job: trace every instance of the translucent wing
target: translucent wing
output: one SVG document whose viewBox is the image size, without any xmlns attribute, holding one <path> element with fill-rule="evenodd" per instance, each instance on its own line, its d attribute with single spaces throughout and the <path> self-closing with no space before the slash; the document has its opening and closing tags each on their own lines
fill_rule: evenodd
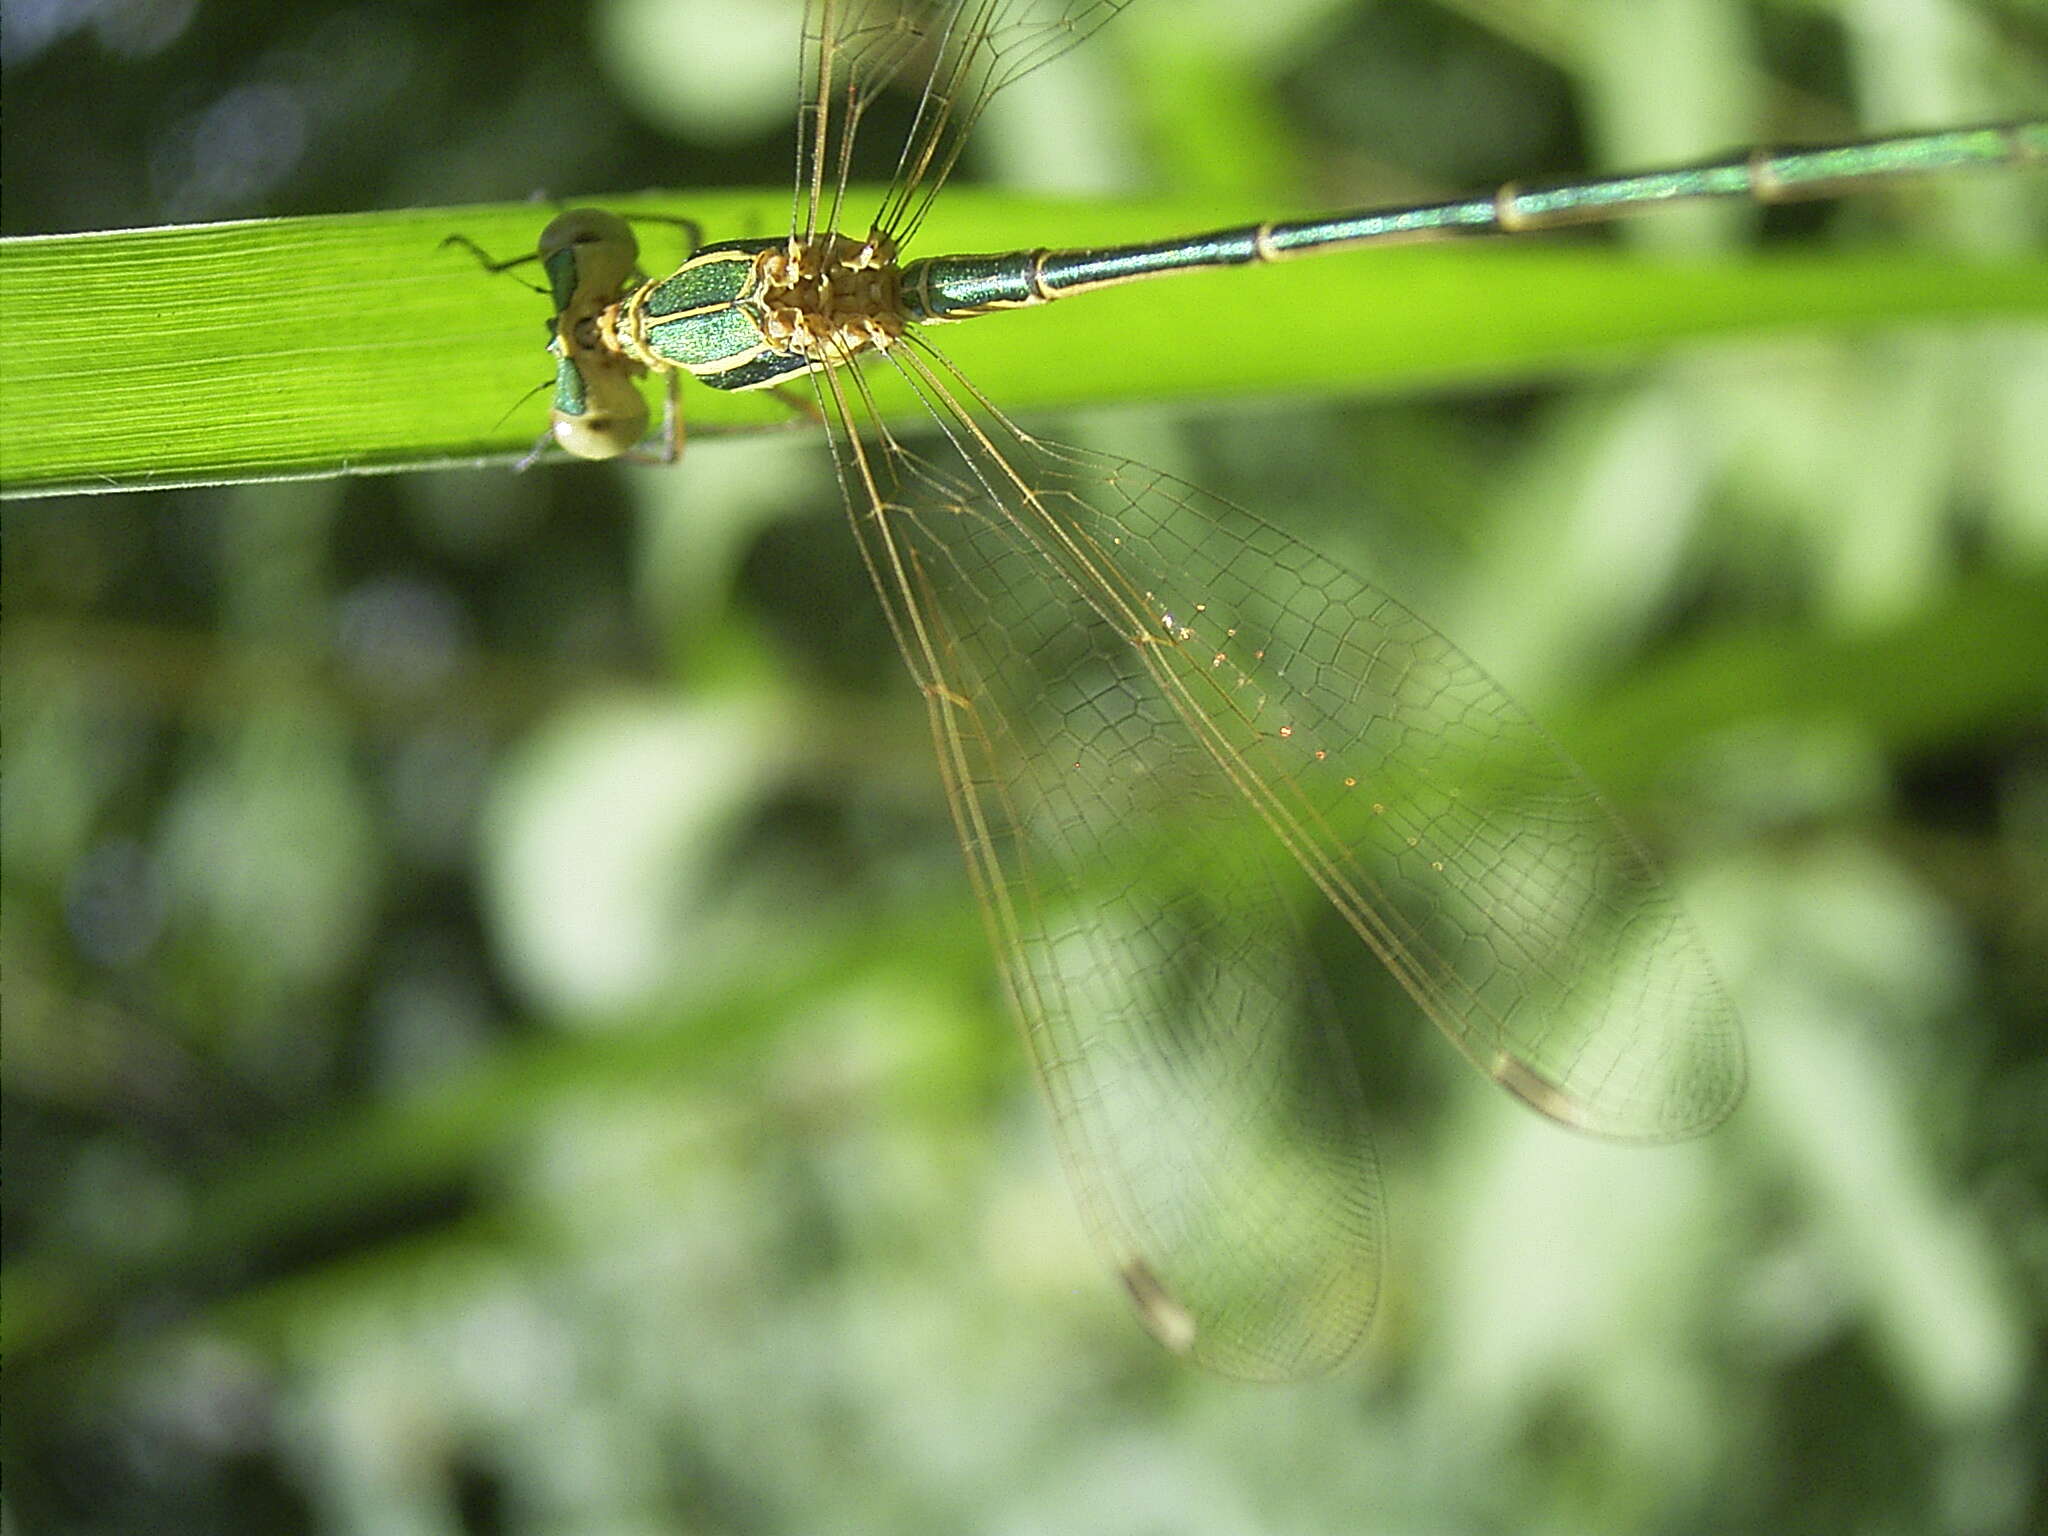
<svg viewBox="0 0 2048 1536">
<path fill-rule="evenodd" d="M 840 225 L 840 207 L 853 141 L 866 108 L 885 88 L 898 83 L 916 92 L 917 110 L 885 203 L 872 222 L 900 245 L 908 241 L 955 163 L 967 136 L 995 93 L 1076 46 L 1134 0 L 810 0 L 806 16 L 798 139 L 795 232 L 805 236 Z"/>
<path fill-rule="evenodd" d="M 911 669 L 923 689 L 960 836 L 1083 1209 L 1154 1333 L 1222 1371 L 1247 1376 L 1300 1375 L 1340 1359 L 1371 1315 L 1382 1235 L 1378 1183 L 1346 1040 L 1303 1007 L 1297 897 L 1306 874 L 1468 1058 L 1539 1111 L 1587 1131 L 1636 1141 L 1703 1132 L 1729 1113 L 1745 1080 L 1740 1032 L 1700 945 L 1642 853 L 1580 773 L 1490 679 L 1423 620 L 1279 530 L 1154 470 L 1021 436 L 920 348 L 889 355 L 923 392 L 962 457 L 949 471 L 854 434 L 856 373 L 831 373 L 823 383 L 855 529 Z"/>
<path fill-rule="evenodd" d="M 1346 1043 L 1304 994 L 1299 951 L 1300 879 L 1270 836 L 1245 837 L 1246 804 L 1145 678 L 1134 648 L 1107 628 L 1041 556 L 1013 535 L 1003 511 L 972 477 L 946 476 L 897 449 L 834 435 L 860 542 L 924 696 L 957 828 L 1079 1205 L 1147 1324 L 1163 1342 L 1233 1376 L 1293 1377 L 1333 1366 L 1361 1336 L 1377 1296 L 1383 1222 L 1378 1174 Z M 1147 858 L 1148 830 L 1176 839 L 1182 856 Z"/>
<path fill-rule="evenodd" d="M 944 464 L 916 457 L 877 428 L 856 367 L 814 374 L 857 539 L 926 706 L 960 839 L 1080 1204 L 1144 1321 L 1162 1341 L 1232 1375 L 1284 1378 L 1331 1366 L 1361 1335 L 1376 1300 L 1384 1218 L 1350 1041 L 1304 992 L 1300 926 L 1318 889 L 1471 1061 L 1548 1116 L 1599 1134 L 1645 1141 L 1692 1135 L 1726 1116 L 1744 1083 L 1740 1034 L 1699 945 L 1639 850 L 1576 769 L 1479 668 L 1410 612 L 1271 526 L 1144 467 L 1020 435 L 919 337 L 887 354 L 923 396 L 953 445 Z M 899 239 L 912 231 L 994 92 L 1081 41 L 1128 0 L 814 0 L 808 25 L 796 229 L 836 225 L 854 135 L 868 105 L 892 80 L 922 87 L 918 110 L 878 227 Z"/>
</svg>

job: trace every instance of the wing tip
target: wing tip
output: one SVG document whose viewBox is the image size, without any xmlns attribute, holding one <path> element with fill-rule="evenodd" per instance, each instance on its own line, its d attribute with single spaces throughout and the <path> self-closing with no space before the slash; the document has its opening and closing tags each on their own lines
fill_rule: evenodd
<svg viewBox="0 0 2048 1536">
<path fill-rule="evenodd" d="M 1197 1327 L 1193 1314 L 1175 1298 L 1144 1259 L 1132 1256 L 1121 1265 L 1119 1272 L 1127 1292 L 1143 1324 L 1160 1344 L 1176 1355 L 1187 1356 L 1193 1351 L 1197 1336 Z"/>
<path fill-rule="evenodd" d="M 1715 1049 L 1701 1052 L 1689 1065 L 1690 1071 L 1664 1085 L 1664 1089 L 1636 1113 L 1621 1115 L 1600 1108 L 1553 1077 L 1506 1051 L 1496 1051 L 1480 1064 L 1488 1076 L 1529 1107 L 1558 1124 L 1597 1137 L 1635 1143 L 1665 1143 L 1693 1139 L 1711 1133 L 1732 1116 L 1747 1092 L 1746 1053 L 1739 1030 L 1719 1032 Z"/>
</svg>

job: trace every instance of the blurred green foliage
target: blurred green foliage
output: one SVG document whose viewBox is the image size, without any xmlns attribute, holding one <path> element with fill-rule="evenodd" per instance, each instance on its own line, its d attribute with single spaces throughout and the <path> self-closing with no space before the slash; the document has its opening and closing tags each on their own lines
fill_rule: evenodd
<svg viewBox="0 0 2048 1536">
<path fill-rule="evenodd" d="M 1589 1144 L 1539 1122 L 1468 1076 L 1345 933 L 1324 934 L 1326 980 L 1366 1042 L 1393 1208 L 1387 1298 L 1358 1367 L 1305 1387 L 1254 1391 L 1190 1374 L 1136 1330 L 1078 1228 L 992 978 L 912 696 L 844 534 L 819 448 L 799 432 L 700 445 L 676 472 L 458 473 L 6 505 L 2 674 L 5 1512 L 9 1530 L 444 1532 L 2032 1531 L 2048 1520 L 2048 1198 L 2048 467 L 2048 334 L 2008 324 L 1715 345 L 1573 385 L 1524 377 L 1432 397 L 1105 412 L 1051 422 L 1057 434 L 1161 463 L 1280 522 L 1415 603 L 1544 716 L 1666 859 L 1747 1018 L 1752 1098 L 1711 1141 L 1656 1153 Z M 1209 194 L 1295 212 L 1794 138 L 2038 113 L 2048 98 L 2048 20 L 2024 1 L 1150 0 L 989 115 L 969 175 L 1040 192 Z M 789 153 L 789 9 L 779 0 L 179 5 L 9 7 L 1 169 L 7 234 L 694 185 L 778 185 Z M 1618 237 L 1649 261 L 1825 243 L 1931 259 L 2041 258 L 2040 175 L 1992 176 L 1811 208 L 1651 220 Z"/>
</svg>

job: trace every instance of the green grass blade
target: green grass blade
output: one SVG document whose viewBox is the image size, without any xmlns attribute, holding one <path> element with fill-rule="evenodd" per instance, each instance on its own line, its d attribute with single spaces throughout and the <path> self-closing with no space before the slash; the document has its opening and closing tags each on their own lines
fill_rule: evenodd
<svg viewBox="0 0 2048 1536">
<path fill-rule="evenodd" d="M 440 242 L 458 231 L 501 256 L 529 249 L 550 208 L 492 205 L 0 241 L 0 487 L 11 495 L 325 475 L 498 460 L 526 451 L 546 423 L 545 298 Z M 2048 315 L 2048 262 L 1985 265 L 1907 254 L 1820 252 L 1703 266 L 1646 261 L 1601 244 L 1524 242 L 1364 253 L 1258 270 L 1195 274 L 941 332 L 937 338 L 992 398 L 1013 412 L 1100 402 L 1397 389 L 1546 373 L 1643 356 L 1683 340 L 1791 329 L 1844 329 L 1940 318 Z M 1193 202 L 1059 203 L 959 190 L 920 236 L 921 251 L 1099 244 L 1217 226 L 1252 211 Z M 623 211 L 692 215 L 718 236 L 772 234 L 783 192 L 673 194 L 605 200 Z M 688 389 L 690 431 L 725 431 L 787 419 L 777 400 Z M 682 254 L 672 229 L 646 226 L 646 263 L 663 271 Z M 884 409 L 907 414 L 914 405 L 886 368 L 872 370 Z"/>
</svg>

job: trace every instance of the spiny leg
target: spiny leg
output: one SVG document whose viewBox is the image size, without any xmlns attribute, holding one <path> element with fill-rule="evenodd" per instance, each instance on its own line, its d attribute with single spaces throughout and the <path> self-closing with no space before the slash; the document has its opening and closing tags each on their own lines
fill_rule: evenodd
<svg viewBox="0 0 2048 1536">
<path fill-rule="evenodd" d="M 636 462 L 671 466 L 681 459 L 686 439 L 685 417 L 681 407 L 681 374 L 670 372 L 664 375 L 665 385 L 662 421 L 657 432 L 627 456 Z M 815 400 L 793 386 L 780 384 L 765 390 L 789 407 L 792 417 L 790 424 L 822 425 L 824 418 Z M 550 440 L 545 437 L 521 467 L 533 460 Z"/>
<path fill-rule="evenodd" d="M 684 256 L 693 254 L 704 245 L 703 228 L 697 220 L 682 216 L 651 214 L 632 214 L 626 216 L 630 222 L 662 224 L 681 230 L 684 236 Z"/>
<path fill-rule="evenodd" d="M 659 445 L 651 449 L 644 444 L 636 447 L 628 456 L 637 462 L 667 465 L 672 465 L 680 460 L 685 442 L 685 423 L 680 401 L 682 376 L 674 371 L 664 374 L 665 387 L 662 421 L 659 430 L 648 442 Z"/>
<path fill-rule="evenodd" d="M 552 432 L 544 432 L 536 440 L 531 448 L 513 466 L 515 473 L 523 473 L 541 462 L 546 451 L 554 441 Z"/>
<path fill-rule="evenodd" d="M 793 414 L 811 425 L 823 426 L 824 417 L 815 398 L 792 385 L 783 384 L 769 387 L 767 391 L 790 408 Z"/>
<path fill-rule="evenodd" d="M 502 260 L 494 259 L 475 242 L 465 235 L 454 233 L 445 237 L 437 248 L 458 247 L 466 250 L 474 256 L 485 271 L 493 273 L 503 272 L 539 259 L 539 251 L 530 251 L 518 256 Z"/>
</svg>

